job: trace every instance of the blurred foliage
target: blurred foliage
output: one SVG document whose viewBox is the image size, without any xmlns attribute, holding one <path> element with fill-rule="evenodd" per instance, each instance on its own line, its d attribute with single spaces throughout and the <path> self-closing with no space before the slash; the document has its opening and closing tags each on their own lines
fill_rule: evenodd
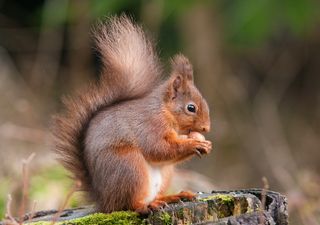
<svg viewBox="0 0 320 225">
<path fill-rule="evenodd" d="M 226 38 L 233 44 L 247 45 L 258 44 L 266 40 L 279 30 L 284 29 L 297 35 L 304 36 L 319 25 L 320 16 L 319 13 L 320 2 L 316 0 L 286 0 L 282 1 L 272 0 L 237 0 L 231 1 L 217 0 L 213 1 L 205 0 L 198 1 L 190 0 L 185 1 L 177 0 L 169 1 L 154 0 L 152 1 L 163 5 L 162 17 L 164 21 L 168 20 L 170 24 L 174 24 L 179 15 L 198 4 L 204 4 L 222 15 Z M 55 26 L 74 22 L 77 11 L 77 7 L 68 7 L 73 1 L 57 0 L 43 1 L 3 1 L 2 8 L 7 9 L 22 9 L 28 5 L 28 11 L 16 16 L 22 17 L 25 13 L 27 17 L 19 21 L 32 26 L 41 26 L 42 21 L 47 21 L 47 25 Z M 141 12 L 141 6 L 148 2 L 144 0 L 109 0 L 107 1 L 93 0 L 89 2 L 89 14 L 91 19 L 104 18 L 111 15 L 125 13 L 133 16 L 138 19 Z M 4 14 L 17 13 L 22 13 L 17 10 L 12 10 Z"/>
<path fill-rule="evenodd" d="M 1 179 L 0 184 L 0 218 L 3 218 L 4 214 L 6 210 L 6 206 L 7 198 L 8 191 L 10 186 L 9 185 L 9 181 L 6 179 Z"/>
<path fill-rule="evenodd" d="M 52 166 L 54 167 L 45 168 L 35 174 L 34 173 L 31 177 L 30 184 L 30 198 L 33 199 L 45 199 L 48 193 L 52 193 L 51 192 L 53 188 L 57 188 L 62 189 L 58 191 L 61 192 L 65 195 L 67 194 L 67 190 L 63 189 L 68 186 L 71 187 L 71 181 L 68 177 L 66 171 L 60 166 Z"/>
<path fill-rule="evenodd" d="M 236 44 L 243 44 L 247 46 L 252 44 L 257 45 L 271 37 L 273 33 L 278 35 L 278 31 L 284 30 L 288 32 L 291 32 L 301 37 L 305 36 L 311 29 L 315 29 L 319 23 L 320 16 L 319 15 L 319 1 L 311 0 L 287 0 L 283 1 L 271 0 L 247 0 L 245 1 L 238 0 L 234 1 L 219 1 L 220 7 L 221 7 L 226 31 L 227 39 Z"/>
<path fill-rule="evenodd" d="M 33 200 L 47 202 L 45 201 L 50 201 L 50 198 L 48 200 L 48 193 L 54 194 L 51 197 L 56 198 L 62 196 L 66 196 L 70 190 L 73 184 L 70 178 L 70 174 L 60 165 L 54 165 L 43 169 L 37 173 L 31 176 L 30 187 L 30 199 Z M 74 192 L 68 203 L 68 207 L 78 207 L 83 199 L 82 193 L 78 192 Z M 61 204 L 65 199 L 59 199 Z"/>
<path fill-rule="evenodd" d="M 162 19 L 159 34 L 161 54 L 166 58 L 181 49 L 181 40 L 180 33 L 176 25 L 177 18 L 191 8 L 203 3 L 207 7 L 211 8 L 221 16 L 224 30 L 223 34 L 226 41 L 235 47 L 250 48 L 259 46 L 271 38 L 277 38 L 272 35 L 284 35 L 289 32 L 294 34 L 299 38 L 305 38 L 311 32 L 319 26 L 320 17 L 319 12 L 320 6 L 320 2 L 316 0 L 286 0 L 282 1 L 272 0 L 236 0 L 232 1 L 218 0 L 213 1 L 205 0 L 198 1 L 190 0 L 185 1 L 177 0 L 152 0 L 157 4 L 162 5 L 161 15 Z M 30 12 L 28 9 L 27 16 L 22 21 L 27 25 L 40 27 L 44 22 L 46 26 L 60 26 L 64 24 L 73 24 L 77 19 L 78 7 L 69 7 L 73 1 L 57 0 L 49 0 L 43 2 L 39 1 L 28 2 L 24 1 L 15 2 L 5 1 L 4 5 L 12 5 L 13 8 L 23 8 L 27 3 L 33 5 Z M 88 2 L 88 12 L 90 19 L 94 21 L 112 15 L 124 13 L 131 15 L 137 20 L 141 20 L 141 9 L 144 4 L 151 4 L 144 0 L 110 0 L 106 1 L 94 0 Z"/>
</svg>

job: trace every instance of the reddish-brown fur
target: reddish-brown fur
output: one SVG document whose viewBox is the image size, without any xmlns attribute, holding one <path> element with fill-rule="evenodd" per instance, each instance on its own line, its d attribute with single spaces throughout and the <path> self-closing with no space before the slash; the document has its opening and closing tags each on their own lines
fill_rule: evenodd
<svg viewBox="0 0 320 225">
<path fill-rule="evenodd" d="M 189 158 L 198 152 L 205 155 L 211 151 L 211 142 L 189 138 L 183 139 L 178 136 L 182 134 L 187 134 L 191 131 L 206 132 L 210 129 L 209 109 L 206 102 L 194 85 L 192 67 L 187 58 L 181 55 L 176 55 L 172 61 L 172 71 L 170 76 L 166 81 L 161 81 L 161 68 L 153 46 L 143 33 L 140 27 L 136 26 L 126 16 L 110 19 L 108 23 L 101 25 L 96 33 L 97 47 L 101 54 L 104 68 L 100 81 L 77 95 L 65 101 L 66 112 L 55 117 L 54 125 L 55 149 L 63 165 L 73 173 L 75 179 L 80 180 L 83 188 L 96 203 L 99 211 L 106 212 L 129 209 L 144 213 L 150 208 L 156 208 L 167 202 L 173 202 L 183 198 L 191 199 L 195 196 L 187 191 L 171 196 L 164 196 L 171 179 L 174 165 Z M 148 176 L 153 172 L 157 175 L 159 170 L 161 185 L 155 197 L 152 197 L 154 181 Z M 193 113 L 186 111 L 186 107 L 190 102 L 196 106 L 197 111 Z M 153 199 L 147 202 L 148 196 Z"/>
</svg>

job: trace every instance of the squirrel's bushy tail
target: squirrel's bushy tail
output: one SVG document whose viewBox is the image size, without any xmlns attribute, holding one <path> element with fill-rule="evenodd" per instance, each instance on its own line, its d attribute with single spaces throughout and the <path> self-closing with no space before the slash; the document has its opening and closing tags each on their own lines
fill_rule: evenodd
<svg viewBox="0 0 320 225">
<path fill-rule="evenodd" d="M 103 66 L 103 70 L 99 82 L 91 85 L 86 89 L 81 91 L 74 97 L 67 97 L 64 102 L 66 109 L 65 113 L 55 116 L 53 129 L 54 141 L 54 149 L 65 168 L 72 172 L 75 179 L 81 181 L 83 190 L 90 191 L 91 185 L 90 176 L 86 167 L 86 163 L 83 155 L 85 132 L 91 119 L 100 109 L 122 101 L 142 97 L 152 90 L 157 85 L 161 75 L 161 71 L 158 58 L 154 51 L 154 47 L 150 40 L 146 38 L 142 30 L 139 26 L 133 24 L 131 20 L 125 16 L 111 18 L 106 22 L 101 24 L 95 29 L 94 34 L 97 48 L 101 55 Z"/>
</svg>

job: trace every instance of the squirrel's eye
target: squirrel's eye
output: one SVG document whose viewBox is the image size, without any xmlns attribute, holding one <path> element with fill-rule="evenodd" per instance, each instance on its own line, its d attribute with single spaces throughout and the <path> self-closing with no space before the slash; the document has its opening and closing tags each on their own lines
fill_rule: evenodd
<svg viewBox="0 0 320 225">
<path fill-rule="evenodd" d="M 187 110 L 190 112 L 195 113 L 196 111 L 196 106 L 193 104 L 188 104 L 187 106 Z"/>
</svg>

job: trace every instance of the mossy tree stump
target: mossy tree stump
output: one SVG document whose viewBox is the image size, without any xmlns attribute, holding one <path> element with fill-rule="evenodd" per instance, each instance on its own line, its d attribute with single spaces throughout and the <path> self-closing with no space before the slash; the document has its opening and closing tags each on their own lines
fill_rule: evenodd
<svg viewBox="0 0 320 225">
<path fill-rule="evenodd" d="M 266 204 L 262 210 L 261 206 L 262 190 L 258 189 L 250 189 L 246 190 L 224 191 L 214 191 L 210 194 L 204 193 L 199 193 L 196 200 L 191 202 L 182 202 L 168 205 L 162 209 L 155 212 L 144 218 L 133 212 L 116 212 L 109 214 L 95 213 L 93 206 L 73 209 L 67 209 L 62 212 L 57 220 L 57 224 L 79 225 L 86 224 L 134 224 L 132 225 L 145 224 L 159 225 L 166 224 L 201 224 L 224 225 L 238 225 L 242 224 L 253 225 L 257 224 L 273 225 L 277 224 L 282 225 L 288 225 L 287 202 L 285 197 L 278 193 L 270 191 L 267 191 L 265 196 Z M 29 215 L 25 215 L 25 220 L 34 225 L 44 225 L 51 224 L 51 221 L 55 216 L 58 211 L 53 210 L 49 211 L 41 211 L 34 214 L 33 218 L 29 219 Z"/>
</svg>

